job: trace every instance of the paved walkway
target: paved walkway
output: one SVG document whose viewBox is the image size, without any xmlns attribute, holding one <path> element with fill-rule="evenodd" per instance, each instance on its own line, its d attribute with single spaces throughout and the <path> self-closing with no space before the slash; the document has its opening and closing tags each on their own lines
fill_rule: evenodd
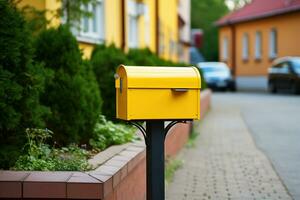
<svg viewBox="0 0 300 200">
<path fill-rule="evenodd" d="M 271 200 L 280 199 L 292 199 L 285 187 L 273 168 L 267 157 L 256 147 L 238 108 L 233 105 L 225 106 L 221 104 L 214 104 L 211 110 L 199 125 L 195 127 L 195 131 L 201 133 L 198 137 L 194 148 L 185 149 L 179 157 L 185 161 L 183 167 L 176 172 L 173 181 L 167 188 L 166 195 L 166 199 L 171 200 L 191 200 L 214 199 L 250 199 L 273 199 Z"/>
</svg>

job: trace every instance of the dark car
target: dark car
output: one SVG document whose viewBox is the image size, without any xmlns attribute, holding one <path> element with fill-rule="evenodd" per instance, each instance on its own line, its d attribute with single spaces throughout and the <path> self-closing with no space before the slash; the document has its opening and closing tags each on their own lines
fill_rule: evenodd
<svg viewBox="0 0 300 200">
<path fill-rule="evenodd" d="M 196 65 L 203 71 L 204 77 L 208 87 L 212 89 L 219 89 L 224 90 L 228 89 L 235 92 L 236 88 L 235 80 L 232 76 L 229 68 L 225 63 L 219 62 L 201 62 Z"/>
<path fill-rule="evenodd" d="M 274 62 L 271 68 L 269 68 L 268 83 L 268 88 L 271 93 L 275 93 L 279 90 L 288 90 L 295 94 L 299 93 L 300 91 L 300 57 L 287 57 L 283 58 L 280 58 L 274 61 Z"/>
</svg>

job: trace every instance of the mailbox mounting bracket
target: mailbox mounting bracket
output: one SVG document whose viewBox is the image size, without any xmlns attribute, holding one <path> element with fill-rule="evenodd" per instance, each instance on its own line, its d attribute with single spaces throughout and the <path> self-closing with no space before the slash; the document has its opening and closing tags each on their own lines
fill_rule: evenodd
<svg viewBox="0 0 300 200">
<path fill-rule="evenodd" d="M 131 122 L 131 124 L 139 129 L 143 135 L 146 146 L 147 144 L 147 137 L 146 130 L 142 124 L 137 121 L 129 121 L 130 124 Z M 170 129 L 175 125 L 179 123 L 188 123 L 186 122 L 190 120 L 175 120 L 177 121 L 172 121 L 165 127 L 164 132 L 165 137 L 166 137 Z"/>
</svg>

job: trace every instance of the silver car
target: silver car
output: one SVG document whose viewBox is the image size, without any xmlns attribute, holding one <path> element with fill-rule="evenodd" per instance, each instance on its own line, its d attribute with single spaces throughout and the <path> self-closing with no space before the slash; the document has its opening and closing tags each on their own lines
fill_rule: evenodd
<svg viewBox="0 0 300 200">
<path fill-rule="evenodd" d="M 229 67 L 224 63 L 220 62 L 201 62 L 197 64 L 197 65 L 202 71 L 206 82 L 208 87 L 212 89 L 220 89 L 224 90 L 229 89 L 227 90 L 235 91 L 236 89 L 235 79 L 231 75 Z"/>
</svg>

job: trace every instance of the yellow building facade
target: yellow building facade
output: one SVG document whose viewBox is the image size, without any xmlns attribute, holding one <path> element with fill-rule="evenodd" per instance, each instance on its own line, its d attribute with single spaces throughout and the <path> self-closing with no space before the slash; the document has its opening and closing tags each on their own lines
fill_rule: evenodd
<svg viewBox="0 0 300 200">
<path fill-rule="evenodd" d="M 275 13 L 271 16 L 262 16 L 264 17 L 254 16 L 252 20 L 250 15 L 243 21 L 240 13 L 239 16 L 232 17 L 232 15 L 226 16 L 218 22 L 219 28 L 219 60 L 228 64 L 236 76 L 264 76 L 268 74 L 268 69 L 271 65 L 273 60 L 276 58 L 288 56 L 300 56 L 300 9 L 298 10 L 294 10 L 290 12 L 279 13 Z M 254 1 L 254 3 L 259 3 L 259 1 Z"/>
<path fill-rule="evenodd" d="M 93 17 L 89 18 L 83 18 L 80 23 L 80 30 L 73 31 L 83 52 L 85 58 L 90 58 L 93 49 L 96 44 L 114 44 L 118 47 L 124 49 L 125 52 L 132 48 L 148 48 L 154 53 L 158 54 L 161 58 L 177 62 L 179 57 L 178 48 L 179 44 L 178 21 L 178 0 L 97 0 L 95 5 L 88 5 L 83 8 L 93 13 Z M 19 6 L 31 6 L 40 10 L 47 10 L 46 15 L 47 19 L 52 19 L 49 26 L 56 26 L 63 23 L 63 19 L 53 18 L 53 12 L 62 5 L 56 0 L 22 0 Z"/>
</svg>

